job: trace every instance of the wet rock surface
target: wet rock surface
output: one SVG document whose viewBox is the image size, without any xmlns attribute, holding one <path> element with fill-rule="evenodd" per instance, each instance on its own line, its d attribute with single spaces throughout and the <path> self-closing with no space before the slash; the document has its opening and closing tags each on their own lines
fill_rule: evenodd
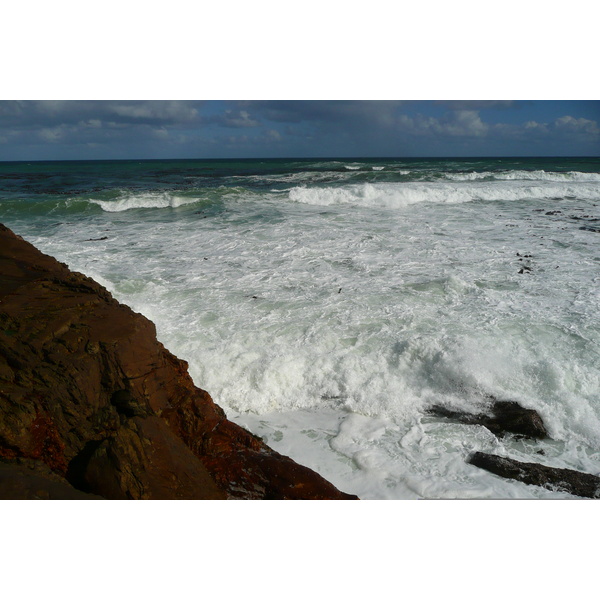
<svg viewBox="0 0 600 600">
<path fill-rule="evenodd" d="M 600 498 L 600 477 L 590 474 L 568 469 L 556 468 L 534 463 L 527 463 L 508 458 L 476 451 L 468 460 L 470 464 L 486 470 L 499 476 L 550 489 L 564 491 L 573 495 L 589 498 Z"/>
<path fill-rule="evenodd" d="M 314 472 L 273 451 L 261 439 L 226 419 L 224 412 L 205 391 L 196 387 L 188 374 L 187 363 L 175 357 L 157 341 L 153 323 L 115 300 L 103 286 L 42 253 L 0 224 L 0 461 L 0 492 L 4 497 L 70 497 L 74 494 L 89 494 L 111 499 L 228 499 L 352 499 Z M 40 466 L 43 474 L 24 471 L 23 461 Z M 28 496 L 29 483 L 34 476 L 37 489 Z M 38 494 L 46 482 L 48 495 Z"/>
<path fill-rule="evenodd" d="M 535 439 L 543 439 L 549 436 L 540 415 L 534 410 L 524 408 L 514 401 L 503 401 L 492 398 L 492 404 L 489 412 L 476 414 L 450 410 L 445 407 L 436 405 L 429 410 L 431 414 L 466 424 L 480 425 L 486 427 L 496 435 L 500 437 L 509 433 Z"/>
</svg>

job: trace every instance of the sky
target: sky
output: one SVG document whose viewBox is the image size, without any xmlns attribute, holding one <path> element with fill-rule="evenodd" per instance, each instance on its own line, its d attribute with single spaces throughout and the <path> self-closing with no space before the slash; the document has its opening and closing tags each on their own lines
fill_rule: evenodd
<svg viewBox="0 0 600 600">
<path fill-rule="evenodd" d="M 453 101 L 337 100 L 208 100 L 204 101 L 124 100 L 1 100 L 0 105 L 0 160 L 147 159 L 176 158 L 379 157 L 446 156 L 600 156 L 600 101 L 590 100 Z"/>
</svg>

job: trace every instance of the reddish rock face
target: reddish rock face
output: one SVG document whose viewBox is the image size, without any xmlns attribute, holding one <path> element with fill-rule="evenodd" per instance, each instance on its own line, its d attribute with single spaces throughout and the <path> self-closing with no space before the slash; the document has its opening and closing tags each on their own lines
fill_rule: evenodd
<svg viewBox="0 0 600 600">
<path fill-rule="evenodd" d="M 52 493 L 40 497 L 56 497 L 63 491 L 66 498 L 86 493 L 111 499 L 227 499 L 352 499 L 311 470 L 272 450 L 257 437 L 226 419 L 225 415 L 206 392 L 196 387 L 188 374 L 187 363 L 175 357 L 157 341 L 155 327 L 149 320 L 116 301 L 105 288 L 44 254 L 0 224 L 0 460 L 6 467 L 0 474 L 0 498 L 4 480 L 1 473 L 20 473 L 22 460 L 39 463 L 61 481 L 52 481 Z M 23 477 L 11 476 L 9 487 L 13 495 Z M 50 479 L 35 474 L 37 484 Z"/>
</svg>

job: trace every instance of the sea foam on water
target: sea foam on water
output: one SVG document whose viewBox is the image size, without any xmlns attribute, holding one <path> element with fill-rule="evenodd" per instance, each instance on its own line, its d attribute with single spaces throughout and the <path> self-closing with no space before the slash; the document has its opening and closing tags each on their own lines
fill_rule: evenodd
<svg viewBox="0 0 600 600">
<path fill-rule="evenodd" d="M 316 470 L 342 490 L 369 498 L 563 498 L 569 495 L 498 478 L 465 462 L 475 450 L 599 474 L 600 470 L 600 360 L 598 227 L 599 173 L 537 169 L 460 170 L 438 161 L 416 163 L 323 161 L 303 171 L 299 168 L 239 176 L 234 169 L 210 188 L 139 189 L 87 196 L 95 208 L 60 221 L 61 211 L 19 217 L 17 231 L 41 249 L 101 282 L 119 299 L 155 322 L 160 340 L 175 354 L 189 362 L 191 376 L 238 422 L 263 438 L 275 449 Z M 433 404 L 473 412 L 484 409 L 492 395 L 539 411 L 553 439 L 535 442 L 513 438 L 499 439 L 482 426 L 458 424 L 428 413 Z M 365 177 L 398 177 L 402 180 L 361 180 Z"/>
</svg>

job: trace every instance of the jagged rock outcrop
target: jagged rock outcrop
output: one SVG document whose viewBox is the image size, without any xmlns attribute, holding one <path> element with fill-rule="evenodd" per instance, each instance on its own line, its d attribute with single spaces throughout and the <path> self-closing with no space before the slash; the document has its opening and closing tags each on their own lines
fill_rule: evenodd
<svg viewBox="0 0 600 600">
<path fill-rule="evenodd" d="M 70 497 L 88 494 L 111 499 L 239 498 L 248 499 L 347 499 L 356 497 L 343 493 L 313 471 L 272 450 L 257 437 L 226 419 L 225 414 L 204 390 L 195 387 L 188 373 L 186 362 L 175 357 L 157 341 L 154 323 L 117 301 L 98 283 L 44 254 L 0 224 L 0 487 L 20 497 Z M 41 467 L 39 472 L 24 471 L 23 461 Z"/>
<path fill-rule="evenodd" d="M 528 463 L 509 458 L 476 451 L 466 462 L 502 477 L 514 479 L 521 482 L 554 490 L 560 490 L 578 496 L 590 498 L 600 498 L 600 477 L 590 474 L 569 469 L 557 468 L 535 463 Z"/>
<path fill-rule="evenodd" d="M 431 408 L 429 412 L 434 415 L 444 417 L 465 424 L 472 424 L 484 426 L 497 436 L 502 436 L 509 433 L 535 439 L 543 439 L 549 436 L 540 415 L 534 410 L 521 407 L 516 401 L 501 401 L 491 397 L 492 403 L 489 413 L 481 413 L 475 414 L 451 410 L 437 405 Z"/>
</svg>

